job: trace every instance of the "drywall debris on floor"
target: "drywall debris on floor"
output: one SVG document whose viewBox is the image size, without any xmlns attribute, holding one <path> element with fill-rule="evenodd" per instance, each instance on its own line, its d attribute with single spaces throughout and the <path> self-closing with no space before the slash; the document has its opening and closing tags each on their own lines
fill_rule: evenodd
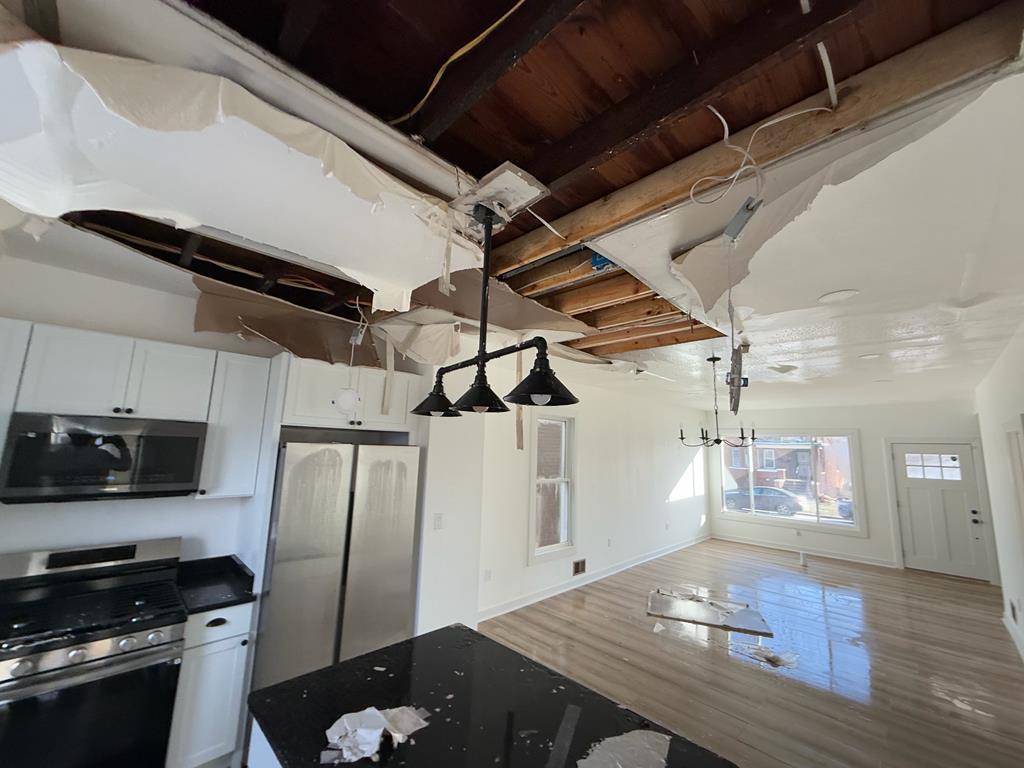
<svg viewBox="0 0 1024 768">
<path fill-rule="evenodd" d="M 798 657 L 797 653 L 791 652 L 779 653 L 770 648 L 759 646 L 735 645 L 730 649 L 735 653 L 745 656 L 774 668 L 784 667 L 788 668 L 795 667 Z"/>
<path fill-rule="evenodd" d="M 463 234 L 471 224 L 466 215 L 394 178 L 326 131 L 274 108 L 231 81 L 213 75 L 29 40 L 0 46 L 0 86 L 13 119 L 0 121 L 0 197 L 26 213 L 54 218 L 75 210 L 118 210 L 169 221 L 182 228 L 212 227 L 326 265 L 374 291 L 374 308 L 407 311 L 413 289 L 440 277 L 449 261 L 452 272 L 480 266 L 480 248 Z"/>
<path fill-rule="evenodd" d="M 637 730 L 604 739 L 593 745 L 587 755 L 576 763 L 577 768 L 644 768 L 665 768 L 671 737 L 665 734 L 647 730 Z"/>
<path fill-rule="evenodd" d="M 719 628 L 725 630 L 767 637 L 772 637 L 773 633 L 759 612 L 746 604 L 723 600 L 719 600 L 699 595 L 695 592 L 683 592 L 658 588 L 648 594 L 647 614 L 654 617 Z"/>
<path fill-rule="evenodd" d="M 412 734 L 428 725 L 426 719 L 430 715 L 425 710 L 405 706 L 396 708 L 381 710 L 371 706 L 360 712 L 348 713 L 339 718 L 326 732 L 328 748 L 320 753 L 320 764 L 352 763 L 368 758 L 376 762 L 384 731 L 388 732 L 395 747 L 407 741 Z"/>
</svg>

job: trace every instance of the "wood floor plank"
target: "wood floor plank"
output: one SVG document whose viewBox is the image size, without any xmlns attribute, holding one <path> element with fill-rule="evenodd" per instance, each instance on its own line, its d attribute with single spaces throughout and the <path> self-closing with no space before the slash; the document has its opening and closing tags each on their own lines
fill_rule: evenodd
<svg viewBox="0 0 1024 768">
<path fill-rule="evenodd" d="M 711 540 L 482 623 L 480 631 L 739 764 L 752 767 L 863 766 L 867 768 L 952 768 L 1021 766 L 1024 746 L 1024 667 L 1001 622 L 1002 600 L 999 588 L 985 583 L 909 570 L 904 571 L 814 557 L 802 568 L 794 553 Z M 772 669 L 744 655 L 758 638 L 646 616 L 646 595 L 652 588 L 679 586 L 706 588 L 712 596 L 752 604 L 762 612 L 776 636 L 759 644 L 798 655 L 795 667 Z"/>
</svg>

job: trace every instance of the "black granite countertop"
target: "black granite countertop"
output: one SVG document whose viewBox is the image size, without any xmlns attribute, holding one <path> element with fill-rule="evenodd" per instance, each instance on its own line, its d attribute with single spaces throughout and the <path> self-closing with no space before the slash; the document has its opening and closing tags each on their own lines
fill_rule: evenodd
<svg viewBox="0 0 1024 768">
<path fill-rule="evenodd" d="M 373 706 L 382 709 L 406 705 L 430 711 L 429 725 L 414 734 L 411 741 L 392 751 L 387 736 L 377 766 L 422 768 L 574 768 L 600 741 L 643 728 L 670 736 L 666 760 L 643 764 L 667 768 L 724 768 L 734 764 L 658 726 L 589 689 L 459 624 L 250 693 L 249 706 L 283 768 L 319 765 L 320 751 L 326 748 L 325 732 L 339 716 Z M 368 758 L 352 765 L 375 765 Z"/>
<path fill-rule="evenodd" d="M 189 615 L 254 601 L 253 584 L 253 574 L 236 555 L 230 555 L 179 562 L 177 582 Z"/>
</svg>

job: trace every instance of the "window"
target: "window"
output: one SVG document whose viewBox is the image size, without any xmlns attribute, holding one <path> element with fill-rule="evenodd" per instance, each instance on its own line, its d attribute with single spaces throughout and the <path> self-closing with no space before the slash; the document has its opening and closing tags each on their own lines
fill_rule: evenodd
<svg viewBox="0 0 1024 768">
<path fill-rule="evenodd" d="M 537 418 L 535 426 L 534 455 L 534 484 L 533 529 L 533 557 L 555 554 L 562 554 L 571 551 L 573 542 L 572 497 L 572 420 L 565 418 Z"/>
<path fill-rule="evenodd" d="M 781 433 L 768 437 L 759 437 L 754 446 L 723 451 L 722 483 L 723 505 L 725 511 L 854 529 L 860 522 L 856 515 L 853 439 L 853 435 L 797 435 Z M 935 455 L 934 472 L 951 471 L 959 472 L 957 457 Z M 926 477 L 927 468 L 922 460 L 913 469 Z M 910 474 L 912 455 L 907 455 L 908 475 Z"/>
<path fill-rule="evenodd" d="M 959 454 L 924 454 L 906 453 L 905 458 L 905 468 L 907 479 L 914 479 L 957 481 L 961 481 L 961 472 L 959 460 Z"/>
</svg>

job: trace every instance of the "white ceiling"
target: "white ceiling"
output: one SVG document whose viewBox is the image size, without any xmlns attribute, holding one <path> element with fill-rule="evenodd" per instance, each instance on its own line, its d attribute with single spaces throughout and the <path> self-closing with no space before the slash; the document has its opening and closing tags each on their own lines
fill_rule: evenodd
<svg viewBox="0 0 1024 768">
<path fill-rule="evenodd" d="M 735 284 L 732 299 L 742 320 L 742 337 L 753 345 L 745 363 L 752 384 L 744 396 L 745 407 L 784 407 L 808 402 L 869 402 L 968 397 L 1024 318 L 1024 155 L 1019 142 L 1024 133 L 1024 75 L 997 83 L 928 133 L 837 186 L 823 186 L 808 208 L 758 249 L 748 264 L 749 273 Z M 630 354 L 648 370 L 674 379 L 690 405 L 709 403 L 710 371 L 704 360 L 711 352 L 727 353 L 728 342 L 720 340 Z M 841 289 L 857 289 L 860 294 L 837 304 L 819 304 L 818 296 Z M 690 205 L 644 225 L 654 231 L 673 216 L 686 217 Z M 726 298 L 722 296 L 708 314 L 723 318 Z M 732 211 L 743 199 L 739 192 L 721 203 Z"/>
</svg>

